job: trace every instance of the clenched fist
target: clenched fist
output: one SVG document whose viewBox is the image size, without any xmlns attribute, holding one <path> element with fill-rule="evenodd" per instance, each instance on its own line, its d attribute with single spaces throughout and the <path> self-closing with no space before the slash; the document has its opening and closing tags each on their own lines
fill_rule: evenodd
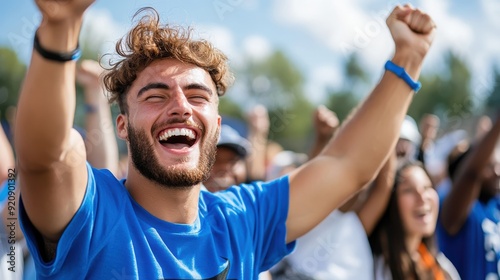
<svg viewBox="0 0 500 280">
<path fill-rule="evenodd" d="M 402 53 L 411 52 L 419 55 L 422 60 L 427 53 L 432 43 L 434 37 L 436 25 L 429 15 L 418 9 L 413 8 L 410 4 L 402 6 L 397 5 L 388 17 L 386 21 L 396 46 L 396 53 Z"/>
<path fill-rule="evenodd" d="M 35 2 L 42 14 L 44 19 L 52 23 L 58 23 L 77 18 L 81 18 L 86 9 L 96 0 L 35 0 Z"/>
</svg>

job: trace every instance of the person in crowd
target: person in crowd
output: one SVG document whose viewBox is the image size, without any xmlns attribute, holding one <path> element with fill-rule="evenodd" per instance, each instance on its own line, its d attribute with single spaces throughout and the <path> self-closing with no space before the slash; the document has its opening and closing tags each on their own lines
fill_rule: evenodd
<svg viewBox="0 0 500 280">
<path fill-rule="evenodd" d="M 488 132 L 491 130 L 493 123 L 491 119 L 488 115 L 484 115 L 480 116 L 477 122 L 473 141 L 476 142 L 482 139 L 486 134 Z"/>
<path fill-rule="evenodd" d="M 127 142 L 130 158 L 127 178 L 120 181 L 108 171 L 95 169 L 87 164 L 83 141 L 80 135 L 72 130 L 75 105 L 74 79 L 78 54 L 78 37 L 85 10 L 92 4 L 93 0 L 36 0 L 42 15 L 42 21 L 35 34 L 34 51 L 19 99 L 16 126 L 16 144 L 21 194 L 21 223 L 35 262 L 38 279 L 109 279 L 117 276 L 135 279 L 207 279 L 256 279 L 259 272 L 267 270 L 293 249 L 297 238 L 308 232 L 344 201 L 360 189 L 376 175 L 395 144 L 401 124 L 415 91 L 419 89 L 418 79 L 422 64 L 434 37 L 435 26 L 429 15 L 408 5 L 396 7 L 388 17 L 387 24 L 396 45 L 394 56 L 386 64 L 387 71 L 353 117 L 346 123 L 318 156 L 288 175 L 266 183 L 245 184 L 214 194 L 200 190 L 203 181 L 207 179 L 214 160 L 221 122 L 218 112 L 218 100 L 230 84 L 231 77 L 225 55 L 204 40 L 191 39 L 189 30 L 160 24 L 159 15 L 150 8 L 139 12 L 142 17 L 123 40 L 117 43 L 117 52 L 124 58 L 116 61 L 103 79 L 113 101 L 117 101 L 121 112 L 117 119 L 118 136 Z"/>
<path fill-rule="evenodd" d="M 241 184 L 247 181 L 247 173 L 246 159 L 251 152 L 251 145 L 249 141 L 240 135 L 237 131 L 227 124 L 222 124 L 220 131 L 220 137 L 217 146 L 217 152 L 214 164 L 210 172 L 210 176 L 203 184 L 209 192 L 215 192 L 224 190 L 232 186 Z"/>
<path fill-rule="evenodd" d="M 18 193 L 16 189 L 16 178 L 17 172 L 15 166 L 15 161 L 13 149 L 1 125 L 0 126 L 0 214 L 2 223 L 0 226 L 0 279 L 11 280 L 21 280 L 24 276 L 24 261 L 27 260 L 29 253 L 26 245 L 23 241 L 23 236 L 18 219 L 18 203 L 17 199 Z"/>
<path fill-rule="evenodd" d="M 270 121 L 268 111 L 263 105 L 260 104 L 253 107 L 247 114 L 246 119 L 248 126 L 248 134 L 247 138 L 250 143 L 252 152 L 246 157 L 247 167 L 247 182 L 265 180 L 266 176 L 266 168 L 268 140 L 270 125 Z"/>
<path fill-rule="evenodd" d="M 263 166 L 265 162 L 265 142 L 263 138 L 258 137 L 258 132 L 253 135 L 254 146 L 246 139 L 240 135 L 237 131 L 227 124 L 222 124 L 221 127 L 220 137 L 217 146 L 217 152 L 215 161 L 210 173 L 210 177 L 202 184 L 211 193 L 225 190 L 233 186 L 245 183 L 250 183 L 257 180 L 250 179 L 249 170 L 250 166 L 254 166 L 259 165 Z M 271 279 L 270 274 L 267 270 L 259 275 L 259 279 Z M 260 149 L 256 152 L 262 154 L 252 158 L 253 161 L 262 160 L 259 162 L 253 162 L 248 160 L 251 154 L 255 152 L 255 148 Z M 254 124 L 253 130 L 259 128 L 259 124 Z M 254 172 L 258 172 L 258 168 L 254 168 Z"/>
<path fill-rule="evenodd" d="M 284 272 L 285 275 L 297 274 L 306 276 L 312 279 L 351 279 L 368 280 L 373 279 L 373 261 L 367 234 L 371 233 L 382 213 L 391 191 L 392 185 L 388 184 L 396 166 L 396 158 L 394 154 L 386 163 L 370 187 L 362 192 L 366 192 L 359 196 L 355 196 L 339 209 L 334 211 L 317 226 L 308 233 L 297 240 L 297 249 L 285 259 L 293 272 Z"/>
<path fill-rule="evenodd" d="M 220 137 L 217 144 L 217 151 L 216 158 L 209 177 L 203 184 L 209 191 L 214 192 L 229 188 L 230 186 L 264 180 L 266 176 L 266 166 L 267 140 L 269 129 L 269 117 L 267 113 L 267 109 L 261 105 L 257 105 L 251 109 L 247 116 L 248 132 L 248 139 L 240 135 L 239 132 L 228 124 L 221 124 Z"/>
<path fill-rule="evenodd" d="M 323 105 L 319 105 L 314 111 L 312 121 L 314 129 L 314 142 L 308 154 L 288 150 L 278 149 L 269 161 L 266 172 L 266 180 L 272 180 L 278 178 L 291 172 L 312 158 L 318 155 L 331 139 L 338 128 L 340 123 L 335 113 Z"/>
<path fill-rule="evenodd" d="M 400 135 L 398 141 L 396 145 L 396 154 L 399 161 L 408 160 L 415 160 L 417 157 L 419 143 L 421 142 L 421 136 L 418 129 L 417 125 L 415 121 L 411 116 L 407 115 L 404 120 L 400 130 Z"/>
<path fill-rule="evenodd" d="M 0 208 L 5 227 L 0 228 L 0 243 L 2 254 L 1 270 L 0 279 L 25 279 L 30 280 L 35 279 L 35 274 L 33 260 L 29 253 L 18 219 L 18 196 L 19 192 L 16 188 L 16 173 L 13 150 L 5 135 L 1 129 L 0 134 L 0 154 L 2 158 L 0 162 L 6 164 L 1 168 L 7 173 L 0 188 Z M 78 83 L 83 86 L 86 105 L 86 117 L 85 122 L 86 126 L 85 143 L 88 163 L 97 168 L 106 168 L 110 170 L 116 170 L 115 165 L 117 161 L 117 146 L 111 117 L 110 108 L 103 90 L 103 85 L 100 76 L 103 70 L 96 61 L 84 60 L 77 69 L 76 78 Z M 10 257 L 15 258 L 14 265 L 9 265 Z M 11 251 L 15 253 L 13 257 Z"/>
<path fill-rule="evenodd" d="M 89 60 L 83 60 L 77 68 L 76 73 L 76 82 L 81 85 L 83 89 L 85 105 L 85 143 L 87 158 L 88 162 L 95 168 L 105 168 L 109 170 L 119 178 L 124 177 L 124 174 L 119 174 L 119 158 L 117 141 L 110 108 L 107 96 L 102 80 L 103 69 L 97 61 Z"/>
<path fill-rule="evenodd" d="M 295 152 L 290 150 L 284 150 L 277 153 L 273 158 L 273 159 L 269 165 L 266 172 L 266 176 L 267 180 L 272 180 L 280 177 L 290 173 L 308 161 L 308 156 L 304 153 Z"/>
<path fill-rule="evenodd" d="M 431 153 L 434 146 L 434 143 L 436 139 L 440 124 L 440 120 L 439 117 L 433 114 L 425 114 L 420 121 L 419 130 L 422 137 L 418 148 L 417 159 L 418 160 L 426 165 L 426 154 Z"/>
<path fill-rule="evenodd" d="M 14 153 L 11 145 L 4 130 L 2 125 L 0 123 L 0 184 L 7 180 L 9 177 L 9 170 L 15 168 L 15 164 Z"/>
<path fill-rule="evenodd" d="M 416 157 L 418 161 L 422 162 L 429 173 L 433 182 L 436 186 L 446 178 L 446 161 L 442 158 L 441 158 L 436 144 L 438 132 L 440 127 L 440 120 L 438 116 L 433 114 L 427 113 L 420 119 L 419 128 L 422 137 L 418 147 L 417 155 Z"/>
<path fill-rule="evenodd" d="M 323 105 L 319 105 L 315 110 L 313 116 L 314 142 L 309 152 L 308 158 L 313 158 L 320 154 L 322 150 L 327 144 L 331 139 L 340 126 L 340 122 L 335 112 L 334 112 Z"/>
<path fill-rule="evenodd" d="M 500 136 L 500 119 L 498 115 L 491 128 L 482 138 L 479 142 L 474 143 L 467 151 L 456 157 L 449 167 L 452 185 L 448 193 L 441 198 L 443 200 L 438 227 L 439 244 L 442 250 L 455 266 L 463 279 L 498 279 L 500 274 L 499 266 L 500 262 L 500 248 L 498 240 L 500 240 L 500 216 L 500 201 L 499 197 L 500 183 L 500 154 L 497 146 Z"/>
<path fill-rule="evenodd" d="M 381 169 L 375 180 L 345 203 L 337 210 L 333 211 L 330 215 L 311 231 L 298 239 L 296 250 L 286 258 L 289 265 L 288 271 L 281 271 L 286 277 L 278 279 L 286 279 L 293 275 L 300 275 L 314 279 L 350 279 L 369 280 L 373 279 L 373 259 L 368 238 L 385 210 L 392 190 L 397 163 L 396 150 Z M 400 138 L 398 142 L 407 141 L 411 143 L 408 139 L 416 139 L 420 137 L 414 126 L 408 126 L 408 122 L 404 121 L 400 130 Z M 326 122 L 322 122 L 316 117 L 316 139 L 321 139 L 328 135 L 332 137 L 336 129 L 332 129 Z M 320 151 L 321 147 L 315 146 L 312 151 Z"/>
<path fill-rule="evenodd" d="M 374 276 L 376 280 L 382 279 L 386 280 L 395 279 L 432 279 L 436 280 L 453 279 L 460 279 L 456 270 L 450 261 L 438 249 L 435 243 L 435 231 L 439 208 L 439 199 L 430 177 L 421 163 L 417 161 L 405 161 L 400 166 L 394 179 L 394 185 L 386 209 L 369 238 L 374 258 Z"/>
</svg>

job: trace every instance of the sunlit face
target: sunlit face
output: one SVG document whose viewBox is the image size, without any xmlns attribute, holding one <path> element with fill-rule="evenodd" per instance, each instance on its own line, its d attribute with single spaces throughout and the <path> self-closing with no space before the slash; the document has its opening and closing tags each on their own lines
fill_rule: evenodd
<svg viewBox="0 0 500 280">
<path fill-rule="evenodd" d="M 418 166 L 412 166 L 403 170 L 400 178 L 400 182 L 396 190 L 398 205 L 405 232 L 409 236 L 427 237 L 433 234 L 435 229 L 438 212 L 438 197 L 437 193 L 433 187 L 430 179 L 423 169 Z"/>
<path fill-rule="evenodd" d="M 217 148 L 216 160 L 211 171 L 209 179 L 204 184 L 207 189 L 211 192 L 215 192 L 227 189 L 231 186 L 240 184 L 245 182 L 247 174 L 245 159 L 238 154 L 233 149 L 222 146 Z"/>
<path fill-rule="evenodd" d="M 209 173 L 215 157 L 216 145 L 219 135 L 220 123 L 220 117 L 218 113 L 218 98 L 214 84 L 207 72 L 191 64 L 186 64 L 174 59 L 163 59 L 152 63 L 142 71 L 138 75 L 127 94 L 128 114 L 119 116 L 117 122 L 119 136 L 128 141 L 130 157 L 134 168 L 144 177 L 165 187 L 190 187 L 206 179 Z"/>
</svg>

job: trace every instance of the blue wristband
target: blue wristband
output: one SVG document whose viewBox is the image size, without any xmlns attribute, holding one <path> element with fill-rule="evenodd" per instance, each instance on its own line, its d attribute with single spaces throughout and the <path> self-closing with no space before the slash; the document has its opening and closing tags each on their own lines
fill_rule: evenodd
<svg viewBox="0 0 500 280">
<path fill-rule="evenodd" d="M 397 65 L 392 62 L 392 61 L 388 60 L 385 65 L 385 69 L 392 72 L 397 76 L 406 82 L 411 89 L 416 93 L 418 92 L 418 91 L 421 87 L 421 83 L 418 81 L 415 82 L 405 70 L 404 68 Z"/>
<path fill-rule="evenodd" d="M 59 62 L 65 62 L 77 60 L 81 57 L 82 53 L 78 43 L 76 49 L 70 52 L 64 53 L 51 51 L 44 48 L 40 45 L 39 39 L 37 33 L 38 32 L 35 32 L 34 41 L 34 45 L 33 43 L 34 48 L 43 58 L 54 61 Z"/>
</svg>

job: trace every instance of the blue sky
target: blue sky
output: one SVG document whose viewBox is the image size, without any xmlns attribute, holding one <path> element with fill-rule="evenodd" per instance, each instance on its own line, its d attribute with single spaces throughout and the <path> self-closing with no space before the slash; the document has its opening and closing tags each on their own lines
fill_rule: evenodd
<svg viewBox="0 0 500 280">
<path fill-rule="evenodd" d="M 393 51 L 393 45 L 384 21 L 396 1 L 352 0 L 348 1 L 318 0 L 303 1 L 299 0 L 207 0 L 203 1 L 185 0 L 136 0 L 132 1 L 98 0 L 86 14 L 86 23 L 82 34 L 103 43 L 102 52 L 111 52 L 113 44 L 131 25 L 131 17 L 139 7 L 152 6 L 158 10 L 163 20 L 177 24 L 194 26 L 199 36 L 214 41 L 217 46 L 227 53 L 234 65 L 242 64 L 244 56 L 262 60 L 274 49 L 282 49 L 303 72 L 307 80 L 306 91 L 313 101 L 320 101 L 326 85 L 333 87 L 342 87 L 342 63 L 350 53 L 356 52 L 360 55 L 363 66 L 372 75 L 374 83 L 379 78 L 383 64 Z M 461 1 L 419 0 L 411 3 L 429 13 L 435 20 L 438 26 L 437 37 L 427 59 L 424 70 L 429 72 L 442 70 L 443 56 L 444 51 L 451 49 L 468 63 L 473 71 L 473 91 L 480 97 L 491 85 L 491 66 L 500 64 L 500 0 Z M 11 46 L 27 64 L 30 56 L 33 32 L 41 18 L 32 0 L 4 1 L 0 10 L 0 45 Z"/>
</svg>

